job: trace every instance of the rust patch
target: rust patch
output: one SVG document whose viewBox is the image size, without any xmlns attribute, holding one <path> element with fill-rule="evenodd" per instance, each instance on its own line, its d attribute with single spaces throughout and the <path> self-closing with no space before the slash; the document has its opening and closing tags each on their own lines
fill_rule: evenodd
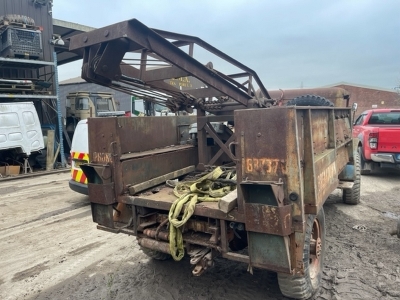
<svg viewBox="0 0 400 300">
<path fill-rule="evenodd" d="M 291 212 L 291 205 L 283 206 L 282 207 L 259 204 L 252 204 L 248 203 L 245 205 L 246 225 L 246 229 L 249 231 L 272 234 L 277 235 L 286 236 L 290 234 L 292 230 L 291 225 L 292 225 Z"/>
<path fill-rule="evenodd" d="M 349 161 L 349 153 L 348 148 L 344 147 L 340 147 L 342 148 L 337 149 L 336 162 L 336 168 L 339 174 L 340 171 L 341 172 Z"/>
<path fill-rule="evenodd" d="M 308 199 L 307 204 L 318 207 L 322 206 L 325 201 L 329 195 L 338 185 L 338 171 L 336 165 L 336 154 L 334 149 L 329 149 L 323 156 L 315 157 L 315 162 L 314 166 L 315 170 L 316 180 L 315 200 L 313 199 Z"/>
<path fill-rule="evenodd" d="M 337 179 L 337 174 L 336 165 L 335 161 L 328 166 L 324 169 L 322 171 L 317 177 L 317 187 L 318 199 L 323 199 L 324 195 L 330 192 L 331 186 L 336 184 L 337 182 L 336 177 Z"/>
<path fill-rule="evenodd" d="M 329 134 L 334 134 L 328 132 L 328 115 L 329 111 L 320 111 L 322 110 L 312 111 L 311 109 L 312 124 L 311 122 L 312 130 L 312 136 L 314 151 L 314 156 L 323 153 L 328 147 L 329 138 Z"/>
<path fill-rule="evenodd" d="M 238 182 L 245 178 L 250 181 L 276 181 L 287 173 L 288 158 L 292 153 L 292 149 L 287 138 L 288 132 L 293 131 L 293 124 L 292 120 L 294 113 L 294 109 L 278 108 L 269 109 L 245 110 L 235 110 L 235 129 L 239 145 L 237 148 L 238 152 L 236 156 L 241 159 L 241 163 L 237 165 L 238 169 Z"/>
<path fill-rule="evenodd" d="M 114 191 L 114 183 L 107 183 L 100 184 L 88 183 L 89 198 L 92 203 L 96 203 L 106 205 L 112 204 L 116 202 Z"/>
</svg>

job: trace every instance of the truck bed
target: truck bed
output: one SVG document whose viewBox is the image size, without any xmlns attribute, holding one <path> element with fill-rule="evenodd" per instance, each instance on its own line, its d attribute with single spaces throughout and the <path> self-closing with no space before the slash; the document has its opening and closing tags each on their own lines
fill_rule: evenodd
<svg viewBox="0 0 400 300">
<path fill-rule="evenodd" d="M 155 193 L 143 193 L 137 196 L 129 196 L 125 197 L 125 203 L 145 207 L 159 209 L 169 211 L 172 204 L 177 198 L 173 192 L 173 188 L 164 185 L 159 187 L 159 192 Z M 200 216 L 219 219 L 236 221 L 240 222 L 244 222 L 244 214 L 240 214 L 236 208 L 229 212 L 230 213 L 225 213 L 218 208 L 218 202 L 197 202 L 194 214 Z"/>
</svg>

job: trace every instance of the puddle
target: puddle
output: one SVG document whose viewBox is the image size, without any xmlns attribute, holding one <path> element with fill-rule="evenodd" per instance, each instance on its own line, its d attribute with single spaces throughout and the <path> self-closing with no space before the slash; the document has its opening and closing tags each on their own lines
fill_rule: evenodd
<svg viewBox="0 0 400 300">
<path fill-rule="evenodd" d="M 386 217 L 397 220 L 398 219 L 400 219 L 400 215 L 394 214 L 396 213 L 388 212 L 383 212 L 383 215 Z"/>
</svg>

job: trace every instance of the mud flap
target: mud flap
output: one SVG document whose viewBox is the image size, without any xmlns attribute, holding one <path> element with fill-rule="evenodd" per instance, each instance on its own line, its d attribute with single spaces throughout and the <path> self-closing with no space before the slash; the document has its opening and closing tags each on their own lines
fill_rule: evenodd
<svg viewBox="0 0 400 300">
<path fill-rule="evenodd" d="M 94 203 L 92 201 L 91 206 L 92 216 L 93 222 L 97 223 L 100 225 L 110 228 L 114 228 L 113 214 L 113 210 L 112 205 L 106 205 Z"/>
<path fill-rule="evenodd" d="M 357 176 L 356 171 L 354 164 L 354 162 L 353 162 L 345 165 L 344 169 L 342 170 L 338 176 L 339 180 L 344 181 L 355 181 Z M 357 151 L 354 151 L 353 154 L 353 160 L 357 155 Z"/>
<path fill-rule="evenodd" d="M 270 234 L 266 234 L 254 232 L 248 232 L 249 248 L 250 268 L 255 267 L 266 269 L 273 271 L 285 273 L 291 273 L 291 268 L 289 250 L 289 238 Z"/>
<path fill-rule="evenodd" d="M 339 175 L 339 179 L 345 181 L 354 181 L 355 179 L 355 170 L 354 165 L 349 165 L 348 163 L 343 170 Z"/>
</svg>

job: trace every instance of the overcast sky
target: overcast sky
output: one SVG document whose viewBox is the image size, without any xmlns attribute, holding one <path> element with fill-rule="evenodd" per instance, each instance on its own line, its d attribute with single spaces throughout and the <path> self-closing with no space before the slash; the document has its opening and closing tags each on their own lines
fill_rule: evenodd
<svg viewBox="0 0 400 300">
<path fill-rule="evenodd" d="M 54 18 L 98 28 L 129 19 L 135 18 L 149 27 L 197 36 L 257 72 L 261 80 L 267 89 L 311 87 L 325 86 L 343 81 L 361 85 L 365 85 L 390 89 L 400 85 L 400 0 L 364 1 L 339 0 L 329 1 L 296 1 L 208 0 L 204 1 L 162 0 L 55 0 L 53 10 Z M 80 62 L 59 67 L 59 81 L 80 75 Z M 221 68 L 221 72 L 230 72 Z"/>
</svg>

